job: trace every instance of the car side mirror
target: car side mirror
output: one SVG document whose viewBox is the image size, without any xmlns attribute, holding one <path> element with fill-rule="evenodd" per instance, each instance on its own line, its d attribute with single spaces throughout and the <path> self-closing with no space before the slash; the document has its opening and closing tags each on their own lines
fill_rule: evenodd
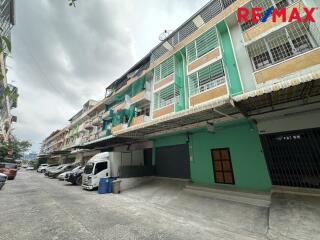
<svg viewBox="0 0 320 240">
<path fill-rule="evenodd" d="M 109 175 L 107 171 L 106 175 L 108 178 Z"/>
</svg>

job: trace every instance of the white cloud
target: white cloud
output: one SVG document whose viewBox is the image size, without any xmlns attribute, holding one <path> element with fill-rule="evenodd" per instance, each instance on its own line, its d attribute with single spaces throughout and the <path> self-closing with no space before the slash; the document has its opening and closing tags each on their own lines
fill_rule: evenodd
<svg viewBox="0 0 320 240">
<path fill-rule="evenodd" d="M 17 108 L 14 112 L 18 117 L 18 121 L 15 132 L 18 138 L 29 139 L 34 143 L 33 149 L 38 150 L 40 142 L 54 130 L 65 126 L 69 118 L 79 110 L 84 102 L 90 98 L 98 99 L 103 97 L 105 87 L 121 75 L 137 61 L 149 52 L 158 42 L 158 35 L 165 29 L 175 29 L 202 6 L 207 0 L 200 0 L 196 1 L 188 0 L 99 0 L 94 1 L 78 0 L 76 8 L 69 7 L 67 1 L 37 0 L 18 0 L 16 4 L 16 25 L 13 30 L 12 35 L 13 55 L 8 61 L 9 69 L 8 80 L 14 80 L 14 84 L 18 86 L 20 96 Z"/>
</svg>

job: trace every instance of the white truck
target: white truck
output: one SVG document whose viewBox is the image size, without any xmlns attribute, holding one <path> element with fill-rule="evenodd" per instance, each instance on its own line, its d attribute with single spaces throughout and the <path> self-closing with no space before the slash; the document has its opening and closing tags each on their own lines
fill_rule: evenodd
<svg viewBox="0 0 320 240">
<path fill-rule="evenodd" d="M 115 178 L 119 178 L 119 168 L 127 166 L 144 166 L 143 150 L 136 150 L 138 151 L 122 152 L 105 152 L 97 154 L 90 159 L 87 163 L 84 169 L 84 172 L 82 176 L 82 188 L 84 189 L 91 190 L 97 188 L 99 185 L 100 178 L 108 178 L 110 177 Z"/>
</svg>

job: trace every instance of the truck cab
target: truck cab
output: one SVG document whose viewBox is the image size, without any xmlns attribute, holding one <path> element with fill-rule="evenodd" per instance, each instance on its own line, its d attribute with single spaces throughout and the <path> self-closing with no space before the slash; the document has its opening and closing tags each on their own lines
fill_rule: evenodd
<svg viewBox="0 0 320 240">
<path fill-rule="evenodd" d="M 109 177 L 110 173 L 109 175 L 110 169 L 108 168 L 109 162 L 109 152 L 104 152 L 106 153 L 100 153 L 94 156 L 89 160 L 85 166 L 82 178 L 82 188 L 84 189 L 91 190 L 97 188 L 99 184 L 100 178 L 107 177 Z"/>
<path fill-rule="evenodd" d="M 108 178 L 110 177 L 115 178 L 119 178 L 120 169 L 121 167 L 136 166 L 142 166 L 144 162 L 143 159 L 143 151 L 139 150 L 138 151 L 126 152 L 106 152 L 100 153 L 92 157 L 87 163 L 84 169 L 82 180 L 82 188 L 84 189 L 91 190 L 97 188 L 99 185 L 100 178 Z"/>
</svg>

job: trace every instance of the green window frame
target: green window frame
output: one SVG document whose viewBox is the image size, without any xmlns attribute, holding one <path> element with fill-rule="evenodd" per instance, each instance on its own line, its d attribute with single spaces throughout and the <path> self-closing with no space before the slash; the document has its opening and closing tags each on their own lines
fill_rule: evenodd
<svg viewBox="0 0 320 240">
<path fill-rule="evenodd" d="M 186 46 L 187 56 L 187 60 L 189 64 L 207 53 L 212 50 L 218 47 L 219 45 L 219 41 L 217 31 L 215 27 L 213 27 L 206 32 L 200 36 L 195 40 Z"/>
<path fill-rule="evenodd" d="M 226 79 L 225 78 L 225 73 L 222 59 L 221 59 L 207 66 L 196 72 L 195 72 L 188 76 L 189 88 L 190 96 L 192 96 L 213 88 L 225 83 Z"/>
<path fill-rule="evenodd" d="M 154 108 L 155 110 L 174 104 L 178 103 L 180 98 L 180 92 L 179 90 L 174 83 L 173 83 L 168 86 L 163 88 L 157 92 L 154 93 Z"/>
<path fill-rule="evenodd" d="M 157 82 L 165 78 L 175 72 L 174 63 L 174 56 L 171 56 L 166 60 L 157 66 L 156 66 L 154 71 L 155 77 L 155 82 Z"/>
</svg>

